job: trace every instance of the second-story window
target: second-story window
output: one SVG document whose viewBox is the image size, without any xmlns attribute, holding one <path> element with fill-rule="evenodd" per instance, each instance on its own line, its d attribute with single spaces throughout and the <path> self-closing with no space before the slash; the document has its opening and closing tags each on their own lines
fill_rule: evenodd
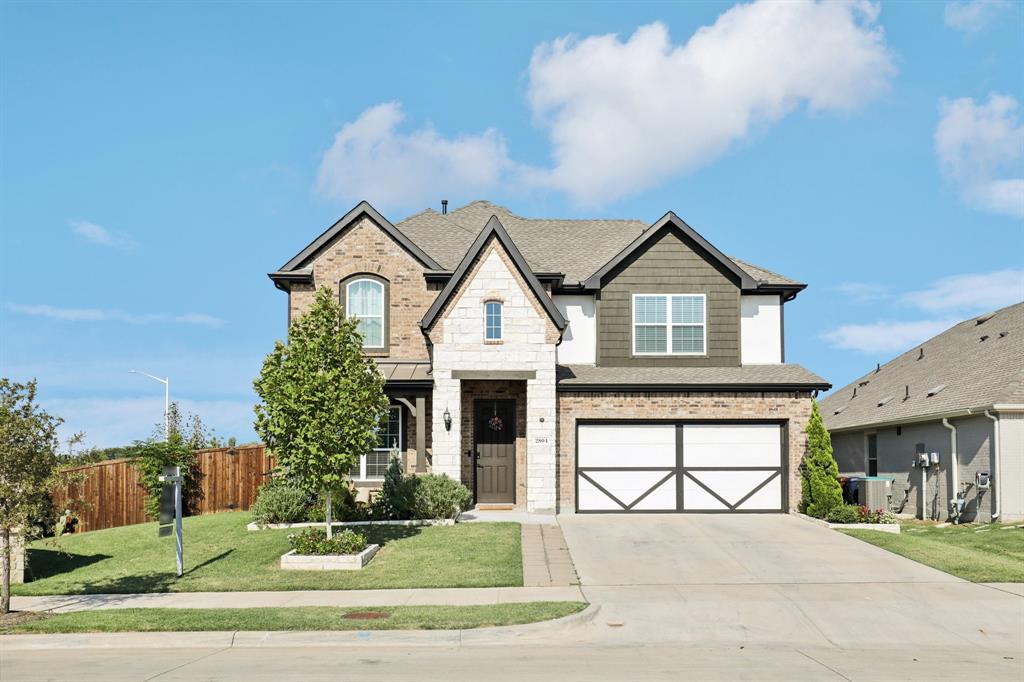
<svg viewBox="0 0 1024 682">
<path fill-rule="evenodd" d="M 633 299 L 633 351 L 635 355 L 704 355 L 706 351 L 706 298 L 704 294 L 634 294 Z"/>
<path fill-rule="evenodd" d="M 364 336 L 363 347 L 369 349 L 383 349 L 385 336 L 384 284 L 376 280 L 370 279 L 357 279 L 347 284 L 345 310 L 348 317 L 358 317 L 358 329 Z"/>
<path fill-rule="evenodd" d="M 502 303 L 497 301 L 490 301 L 485 303 L 485 341 L 498 341 L 502 340 Z"/>
</svg>

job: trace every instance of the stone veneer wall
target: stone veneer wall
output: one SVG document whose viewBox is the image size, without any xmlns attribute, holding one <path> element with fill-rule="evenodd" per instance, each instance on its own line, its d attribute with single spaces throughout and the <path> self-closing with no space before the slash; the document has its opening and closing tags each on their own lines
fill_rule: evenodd
<svg viewBox="0 0 1024 682">
<path fill-rule="evenodd" d="M 371 273 L 388 281 L 390 305 L 388 330 L 389 350 L 385 353 L 367 353 L 376 357 L 388 357 L 396 359 L 427 360 L 429 356 L 426 340 L 418 324 L 439 292 L 440 285 L 426 283 L 423 274 L 424 267 L 402 247 L 368 218 L 364 217 L 339 235 L 322 249 L 311 262 L 303 265 L 313 269 L 313 285 L 292 285 L 289 297 L 289 321 L 295 319 L 311 307 L 317 287 L 327 286 L 340 298 L 339 282 L 357 273 Z"/>
<path fill-rule="evenodd" d="M 499 242 L 492 238 L 475 261 L 459 291 L 446 306 L 434 327 L 429 331 L 433 349 L 434 404 L 433 427 L 433 461 L 435 473 L 445 473 L 453 478 L 461 477 L 462 467 L 462 405 L 460 380 L 453 376 L 453 371 L 464 370 L 504 372 L 511 371 L 533 371 L 536 377 L 526 381 L 526 506 L 529 511 L 549 511 L 554 509 L 556 499 L 555 446 L 556 407 L 555 384 L 556 345 L 559 333 Z M 483 302 L 498 299 L 503 302 L 503 339 L 500 343 L 484 342 Z M 444 429 L 442 414 L 446 408 L 451 413 L 453 424 L 451 433 Z"/>
<path fill-rule="evenodd" d="M 474 448 L 475 437 L 474 400 L 479 399 L 512 399 L 516 400 L 515 485 L 515 505 L 524 507 L 526 498 L 527 464 L 526 418 L 527 408 L 526 382 L 505 380 L 467 380 L 461 382 L 462 442 L 461 475 L 463 484 L 472 490 L 475 461 L 472 455 Z"/>
<path fill-rule="evenodd" d="M 565 392 L 558 394 L 558 509 L 563 512 L 575 510 L 575 483 L 576 421 L 580 419 L 717 419 L 725 420 L 772 419 L 788 421 L 788 483 L 789 511 L 796 511 L 801 495 L 799 464 L 807 451 L 807 439 L 804 431 L 811 412 L 811 398 L 809 393 L 654 393 L 634 392 L 603 393 Z"/>
<path fill-rule="evenodd" d="M 19 533 L 11 533 L 11 571 L 10 582 L 13 584 L 24 582 L 25 564 L 25 555 L 23 539 Z M 6 542 L 0 536 L 0 552 L 4 551 Z"/>
</svg>

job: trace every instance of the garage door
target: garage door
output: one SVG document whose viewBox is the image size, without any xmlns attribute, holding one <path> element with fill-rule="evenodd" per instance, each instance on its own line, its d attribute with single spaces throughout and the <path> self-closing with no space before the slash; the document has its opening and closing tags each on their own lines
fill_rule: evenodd
<svg viewBox="0 0 1024 682">
<path fill-rule="evenodd" d="M 784 429 L 779 423 L 617 423 L 580 423 L 577 427 L 577 512 L 780 512 L 785 510 Z"/>
</svg>

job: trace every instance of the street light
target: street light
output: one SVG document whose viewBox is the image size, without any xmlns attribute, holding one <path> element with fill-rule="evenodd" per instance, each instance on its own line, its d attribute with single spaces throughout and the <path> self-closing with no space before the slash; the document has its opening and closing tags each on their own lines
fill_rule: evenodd
<svg viewBox="0 0 1024 682">
<path fill-rule="evenodd" d="M 130 370 L 129 373 L 138 374 L 142 375 L 164 384 L 165 388 L 165 408 L 164 412 L 165 422 L 165 441 L 169 440 L 169 377 L 162 379 L 146 372 L 135 370 Z"/>
</svg>

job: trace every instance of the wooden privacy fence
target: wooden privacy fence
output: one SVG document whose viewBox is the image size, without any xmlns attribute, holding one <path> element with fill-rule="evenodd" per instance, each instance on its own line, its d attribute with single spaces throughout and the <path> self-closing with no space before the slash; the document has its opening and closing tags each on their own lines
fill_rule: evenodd
<svg viewBox="0 0 1024 682">
<path fill-rule="evenodd" d="M 85 531 L 124 526 L 147 521 L 144 508 L 147 493 L 141 485 L 141 476 L 131 460 L 118 459 L 77 467 L 71 470 L 84 474 L 84 482 L 53 494 L 54 506 L 62 513 L 68 499 L 84 499 L 88 505 L 78 516 L 78 531 Z M 254 503 L 259 487 L 266 482 L 268 472 L 274 467 L 274 458 L 268 455 L 263 445 L 232 448 L 217 448 L 196 451 L 197 466 L 201 473 L 200 486 L 203 497 L 194 504 L 197 513 L 202 514 L 233 510 L 246 510 Z"/>
</svg>

